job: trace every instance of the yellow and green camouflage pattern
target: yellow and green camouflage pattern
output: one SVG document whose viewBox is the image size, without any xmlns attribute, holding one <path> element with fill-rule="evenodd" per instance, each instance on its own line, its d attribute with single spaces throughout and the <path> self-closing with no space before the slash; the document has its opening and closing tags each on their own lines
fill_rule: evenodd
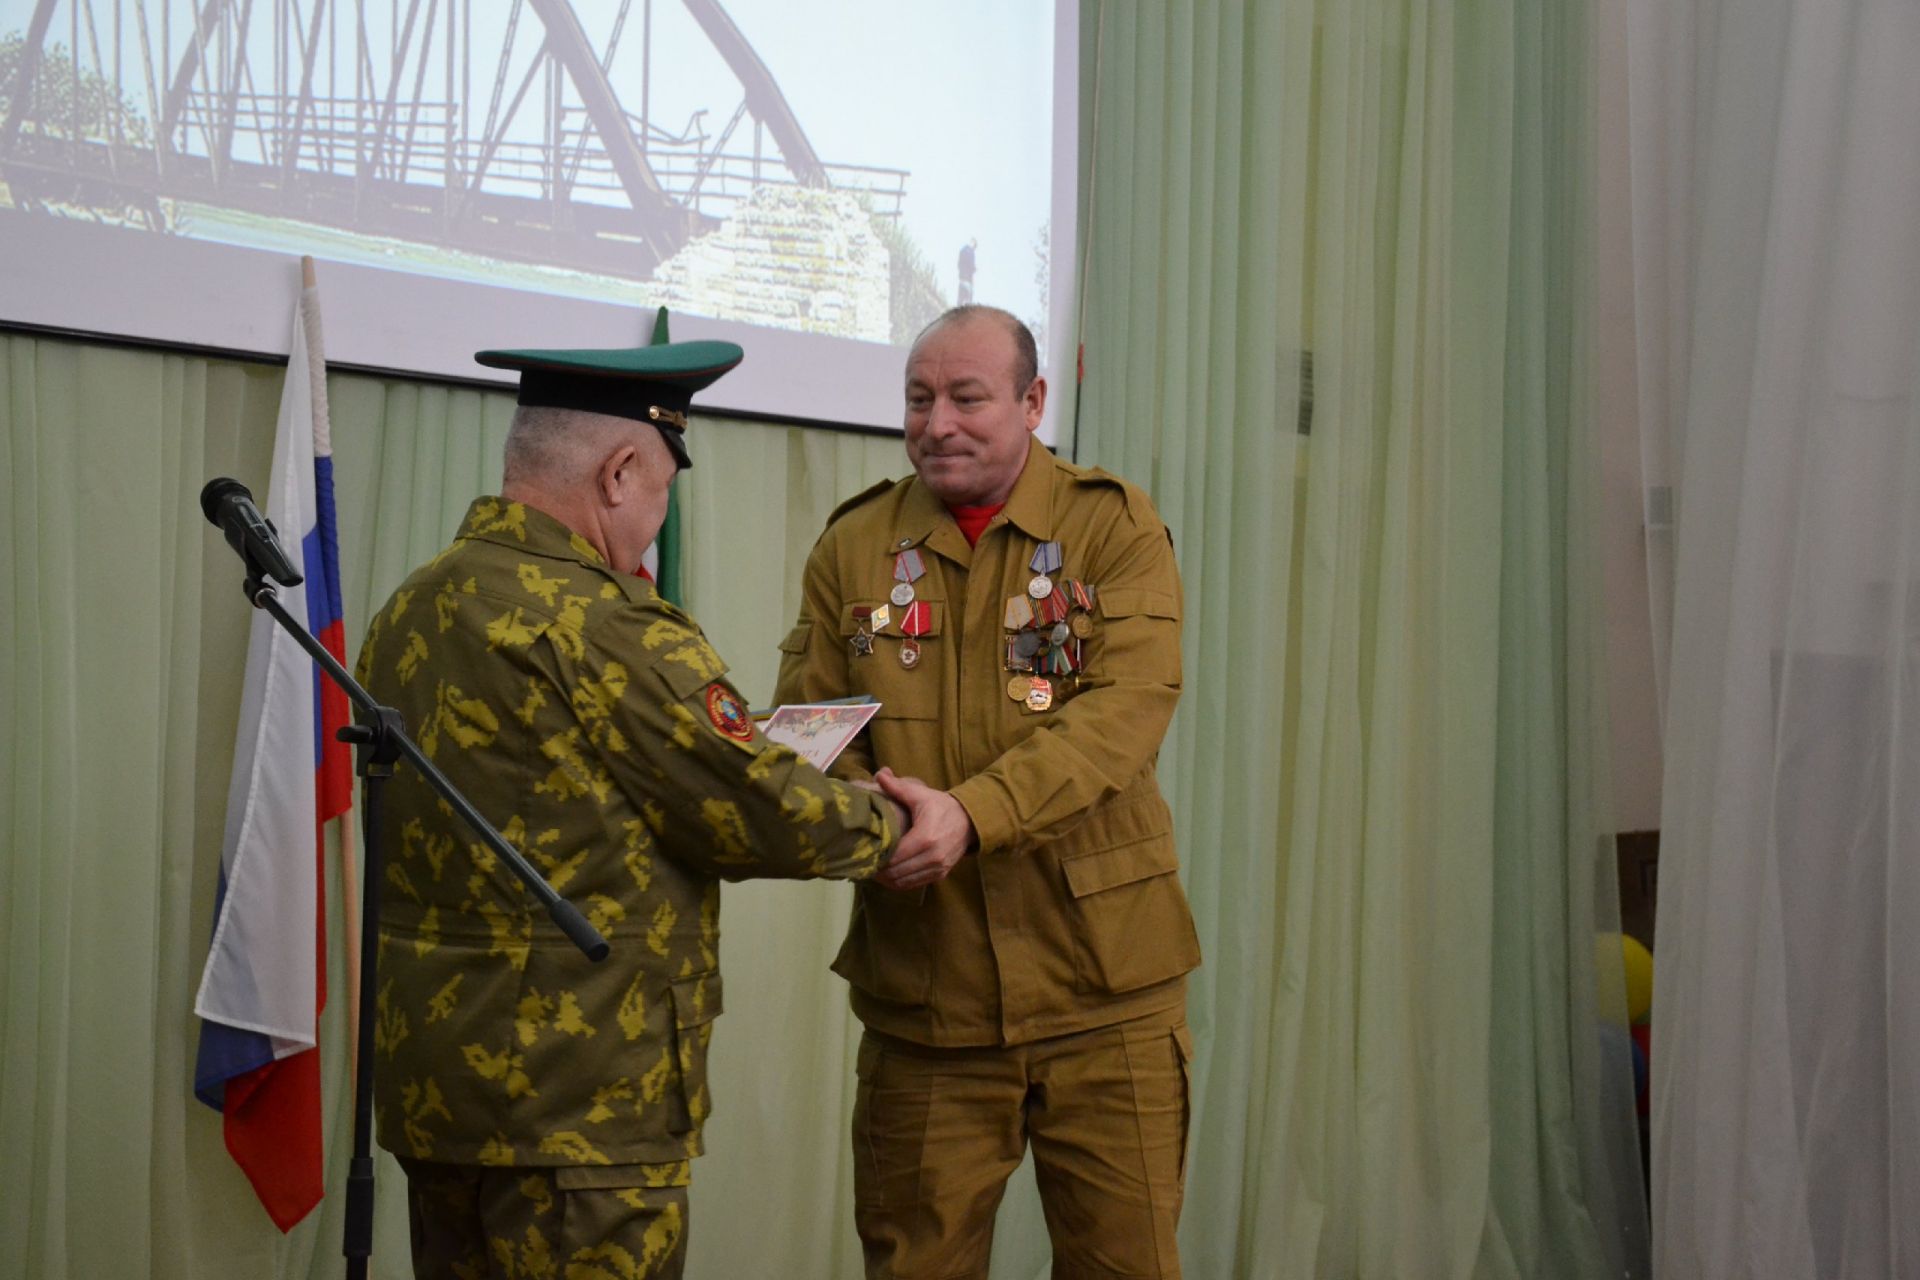
<svg viewBox="0 0 1920 1280">
<path fill-rule="evenodd" d="M 414 1275 L 478 1280 L 676 1280 L 685 1273 L 689 1216 L 687 1161 L 666 1165 L 566 1167 L 518 1170 L 442 1164 L 401 1159 L 408 1183 Z"/>
<path fill-rule="evenodd" d="M 865 879 L 883 867 L 899 834 L 879 798 L 830 779 L 754 729 L 720 659 L 691 618 L 661 599 L 646 580 L 615 572 L 587 541 L 538 509 L 496 497 L 476 499 L 452 545 L 401 584 L 373 621 L 359 659 L 359 678 L 380 701 L 399 710 L 424 752 L 610 941 L 611 957 L 595 966 L 577 951 L 518 882 L 404 763 L 389 786 L 383 828 L 386 859 L 380 911 L 375 1053 L 377 1129 L 382 1146 L 417 1161 L 504 1166 L 618 1166 L 679 1161 L 701 1153 L 708 1043 L 723 1001 L 719 962 L 719 880 L 755 877 Z"/>
</svg>

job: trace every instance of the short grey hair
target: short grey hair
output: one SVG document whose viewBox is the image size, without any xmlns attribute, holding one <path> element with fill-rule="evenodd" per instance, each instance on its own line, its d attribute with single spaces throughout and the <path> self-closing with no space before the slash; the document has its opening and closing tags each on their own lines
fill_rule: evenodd
<svg viewBox="0 0 1920 1280">
<path fill-rule="evenodd" d="M 604 415 L 557 407 L 520 405 L 516 408 L 504 447 L 504 481 L 509 484 L 537 480 L 568 482 L 583 479 L 609 452 L 629 437 L 626 428 L 644 426 Z"/>
<path fill-rule="evenodd" d="M 1012 339 L 1015 347 L 1015 358 L 1013 370 L 1014 391 L 1016 396 L 1023 395 L 1038 377 L 1039 370 L 1036 341 L 1029 327 L 1016 316 L 1004 309 L 984 304 L 967 303 L 950 308 L 926 326 L 914 340 L 915 349 L 929 334 L 950 324 L 977 319 L 990 319 L 1001 325 Z"/>
</svg>

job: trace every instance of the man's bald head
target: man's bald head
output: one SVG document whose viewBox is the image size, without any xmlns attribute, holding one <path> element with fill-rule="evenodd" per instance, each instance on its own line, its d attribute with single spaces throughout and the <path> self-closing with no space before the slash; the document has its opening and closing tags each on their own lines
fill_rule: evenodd
<svg viewBox="0 0 1920 1280">
<path fill-rule="evenodd" d="M 1017 397 L 1024 395 L 1039 374 L 1036 342 L 1031 331 L 1023 321 L 1004 309 L 982 304 L 964 304 L 950 309 L 928 324 L 916 337 L 908 359 L 931 334 L 957 324 L 990 323 L 1004 330 L 1012 345 L 1013 357 L 1011 372 L 1013 394 Z"/>
</svg>

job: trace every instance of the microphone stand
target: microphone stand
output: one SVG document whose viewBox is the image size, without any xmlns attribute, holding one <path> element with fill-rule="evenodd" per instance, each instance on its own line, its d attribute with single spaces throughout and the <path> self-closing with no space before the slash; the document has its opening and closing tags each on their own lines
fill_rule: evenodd
<svg viewBox="0 0 1920 1280">
<path fill-rule="evenodd" d="M 371 1150 L 373 1053 L 379 902 L 382 862 L 380 826 L 384 785 L 403 756 L 538 899 L 558 927 L 591 961 L 600 962 L 610 947 L 594 926 L 550 885 L 439 770 L 407 735 L 399 712 L 376 701 L 301 623 L 287 613 L 267 572 L 252 554 L 241 552 L 247 570 L 243 589 L 251 605 L 270 614 L 301 646 L 362 713 L 362 722 L 341 728 L 338 738 L 355 746 L 362 785 L 363 853 L 363 907 L 352 1156 L 348 1172 L 343 1250 L 350 1280 L 366 1280 L 371 1252 L 375 1183 Z"/>
</svg>

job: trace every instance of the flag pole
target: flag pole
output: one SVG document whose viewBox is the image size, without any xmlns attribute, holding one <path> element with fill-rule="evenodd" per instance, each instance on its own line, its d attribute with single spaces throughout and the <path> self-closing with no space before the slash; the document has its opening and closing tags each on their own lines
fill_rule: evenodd
<svg viewBox="0 0 1920 1280">
<path fill-rule="evenodd" d="M 337 827 L 341 881 L 342 930 L 345 944 L 344 964 L 346 980 L 347 1026 L 356 1028 L 359 1023 L 362 919 L 359 871 L 355 854 L 353 822 L 345 821 Z M 303 292 L 317 290 L 316 261 L 312 255 L 303 255 L 300 260 Z M 358 1073 L 359 1037 L 350 1038 L 348 1049 L 348 1073 L 351 1078 Z"/>
</svg>

